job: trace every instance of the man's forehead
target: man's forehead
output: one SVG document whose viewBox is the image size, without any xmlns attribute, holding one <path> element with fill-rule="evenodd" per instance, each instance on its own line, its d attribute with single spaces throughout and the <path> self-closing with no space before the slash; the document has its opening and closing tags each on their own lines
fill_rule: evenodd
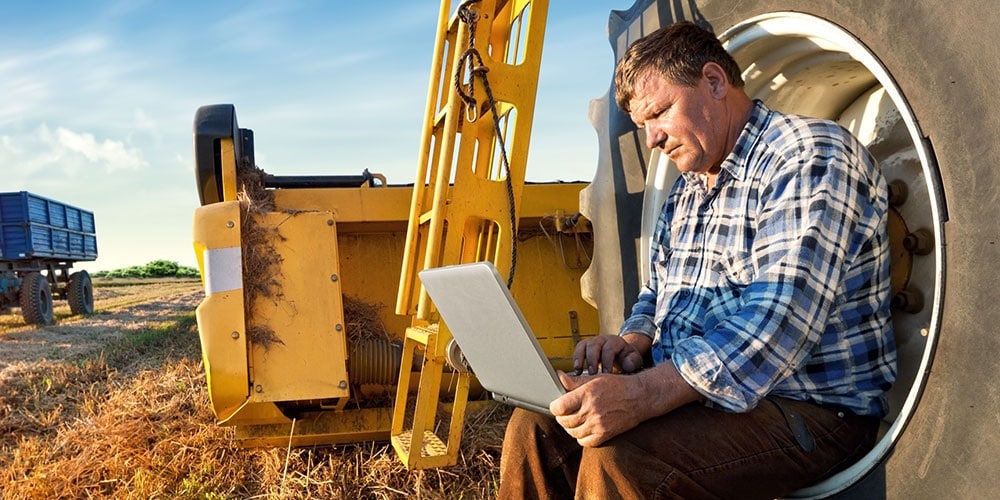
<svg viewBox="0 0 1000 500">
<path fill-rule="evenodd" d="M 669 81 L 658 73 L 650 71 L 647 71 L 636 79 L 633 89 L 632 97 L 629 102 L 630 112 L 641 112 L 645 109 L 655 105 L 656 101 L 663 100 L 669 97 L 668 87 Z"/>
</svg>

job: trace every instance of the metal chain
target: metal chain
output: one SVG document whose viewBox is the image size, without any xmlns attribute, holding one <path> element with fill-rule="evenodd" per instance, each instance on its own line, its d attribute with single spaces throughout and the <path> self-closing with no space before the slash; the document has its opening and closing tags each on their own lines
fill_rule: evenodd
<svg viewBox="0 0 1000 500">
<path fill-rule="evenodd" d="M 507 281 L 507 289 L 511 288 L 517 263 L 517 247 L 515 201 L 510 167 L 496 102 L 487 75 L 489 68 L 485 66 L 482 56 L 475 47 L 475 33 L 480 14 L 471 7 L 482 0 L 467 0 L 459 6 L 457 16 L 467 26 L 469 45 L 459 58 L 454 77 L 456 91 L 466 105 L 466 118 L 471 122 L 475 122 L 487 109 L 492 112 L 495 135 L 500 148 L 502 164 L 506 177 L 506 187 L 510 217 L 511 237 L 511 266 Z M 474 86 L 476 78 L 481 79 L 487 99 L 481 111 L 474 95 Z M 463 86 L 462 81 L 467 66 L 469 70 L 468 92 Z"/>
</svg>

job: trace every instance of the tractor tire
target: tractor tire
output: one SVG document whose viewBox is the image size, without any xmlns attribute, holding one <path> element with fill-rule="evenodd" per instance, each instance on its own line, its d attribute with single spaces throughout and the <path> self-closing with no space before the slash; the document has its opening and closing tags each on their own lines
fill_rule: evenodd
<svg viewBox="0 0 1000 500">
<path fill-rule="evenodd" d="M 23 277 L 20 295 L 20 304 L 24 321 L 29 324 L 50 324 L 53 320 L 53 305 L 51 288 L 45 276 L 37 272 L 30 272 Z"/>
<path fill-rule="evenodd" d="M 932 235 L 919 252 L 911 242 L 905 271 L 899 277 L 909 296 L 923 305 L 894 310 L 901 376 L 889 399 L 894 410 L 873 453 L 848 474 L 794 495 L 804 498 L 989 498 L 1000 493 L 1000 433 L 995 432 L 1000 406 L 1000 382 L 991 374 L 1000 373 L 1000 336 L 995 335 L 1000 319 L 1000 292 L 990 271 L 1000 260 L 1000 218 L 987 216 L 1000 194 L 1000 176 L 990 162 L 1000 156 L 1000 142 L 991 135 L 1000 130 L 995 84 L 1000 65 L 995 48 L 1000 44 L 1000 14 L 993 4 L 984 0 L 898 2 L 777 0 L 639 0 L 627 11 L 612 11 L 608 29 L 612 49 L 619 56 L 636 37 L 679 19 L 691 20 L 712 28 L 747 72 L 749 93 L 781 111 L 809 114 L 839 101 L 871 100 L 873 91 L 900 109 L 896 124 L 904 132 L 872 146 L 890 182 L 895 177 L 909 187 L 909 199 L 898 208 L 908 236 Z M 594 182 L 581 196 L 582 212 L 595 223 L 595 261 L 584 280 L 586 293 L 600 305 L 602 330 L 614 331 L 630 308 L 641 280 L 641 258 L 636 255 L 643 224 L 637 215 L 657 203 L 645 202 L 635 182 L 646 178 L 648 195 L 657 161 L 644 146 L 643 136 L 614 104 L 611 93 L 592 104 L 590 115 L 601 137 L 601 156 Z M 865 56 L 856 58 L 829 50 L 835 44 L 818 25 L 826 26 Z M 768 38 L 796 31 L 797 48 L 778 45 Z M 823 118 L 846 120 L 865 107 L 861 104 Z M 878 89 L 856 85 L 860 73 L 877 77 Z M 771 72 L 775 79 L 752 84 L 753 75 Z M 661 178 L 656 189 L 670 188 Z"/>
<path fill-rule="evenodd" d="M 67 286 L 67 298 L 72 314 L 77 315 L 91 315 L 94 311 L 94 303 L 93 286 L 91 278 L 88 272 L 84 270 L 72 273 L 69 278 Z"/>
</svg>

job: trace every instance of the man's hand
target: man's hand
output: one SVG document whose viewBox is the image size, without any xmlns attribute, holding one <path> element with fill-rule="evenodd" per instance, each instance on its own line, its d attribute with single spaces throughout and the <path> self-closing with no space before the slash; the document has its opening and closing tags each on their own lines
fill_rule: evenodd
<svg viewBox="0 0 1000 500">
<path fill-rule="evenodd" d="M 582 446 L 595 447 L 651 418 L 665 414 L 688 403 L 701 399 L 701 395 L 690 386 L 679 374 L 673 364 L 668 362 L 635 374 L 603 374 L 572 377 L 560 371 L 558 376 L 568 392 L 551 403 L 549 408 L 559 424 Z"/>
<path fill-rule="evenodd" d="M 601 445 L 607 440 L 638 425 L 645 418 L 637 405 L 642 405 L 641 396 L 636 392 L 637 386 L 628 382 L 634 376 L 606 374 L 592 376 L 587 375 L 572 377 L 561 371 L 558 376 L 568 392 L 551 403 L 549 408 L 558 422 L 581 446 L 594 447 Z"/>
<path fill-rule="evenodd" d="M 629 335 L 629 341 L 624 337 L 608 334 L 604 334 L 583 340 L 577 344 L 573 356 L 574 369 L 580 374 L 585 368 L 590 375 L 598 374 L 599 368 L 601 373 L 612 373 L 618 371 L 626 373 L 635 373 L 643 368 L 643 353 L 649 349 L 651 342 L 647 337 L 641 334 Z"/>
</svg>

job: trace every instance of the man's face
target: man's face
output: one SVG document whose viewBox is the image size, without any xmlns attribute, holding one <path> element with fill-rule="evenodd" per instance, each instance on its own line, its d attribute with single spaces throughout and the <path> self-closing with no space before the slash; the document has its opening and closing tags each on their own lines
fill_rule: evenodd
<svg viewBox="0 0 1000 500">
<path fill-rule="evenodd" d="M 703 74 L 694 87 L 683 86 L 672 82 L 655 71 L 648 71 L 636 84 L 633 98 L 629 102 L 630 116 L 637 126 L 646 130 L 647 146 L 661 151 L 673 161 L 681 172 L 708 173 L 716 174 L 725 156 L 726 141 L 725 108 L 713 92 L 713 82 Z"/>
</svg>

